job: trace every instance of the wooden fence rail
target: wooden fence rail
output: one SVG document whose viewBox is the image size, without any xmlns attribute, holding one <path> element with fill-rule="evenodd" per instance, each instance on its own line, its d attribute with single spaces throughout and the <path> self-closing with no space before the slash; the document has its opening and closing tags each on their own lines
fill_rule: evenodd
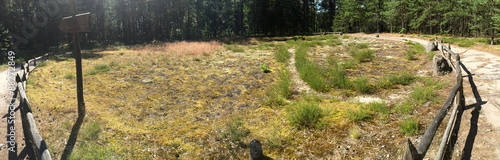
<svg viewBox="0 0 500 160">
<path fill-rule="evenodd" d="M 32 63 L 36 66 L 37 61 L 42 60 L 45 58 L 48 58 L 49 54 L 44 55 L 31 60 L 26 61 L 27 63 L 22 66 L 21 74 L 17 73 L 16 78 L 17 86 L 16 91 L 16 95 L 18 92 L 20 99 L 20 105 L 19 105 L 22 123 L 24 138 L 26 145 L 25 150 L 31 159 L 51 160 L 52 159 L 46 144 L 40 135 L 38 131 L 28 98 L 26 94 L 26 84 L 29 73 L 34 69 L 29 67 L 30 63 Z M 25 159 L 22 157 L 17 157 L 14 159 L 20 158 Z"/>
<path fill-rule="evenodd" d="M 443 135 L 441 143 L 435 160 L 439 160 L 443 159 L 447 148 L 448 148 L 452 130 L 455 126 L 457 118 L 457 113 L 465 107 L 465 100 L 463 92 L 463 78 L 461 68 L 460 55 L 453 52 L 450 46 L 446 46 L 440 41 L 436 39 L 435 43 L 441 46 L 441 52 L 443 56 L 446 60 L 448 64 L 452 67 L 455 72 L 456 76 L 456 82 L 445 102 L 436 115 L 433 119 L 416 148 L 414 146 L 408 139 L 403 156 L 403 159 L 408 160 L 420 160 L 424 158 L 435 135 L 438 128 L 452 105 L 454 106 L 451 114 L 450 119 Z M 453 65 L 452 59 L 456 61 Z"/>
</svg>

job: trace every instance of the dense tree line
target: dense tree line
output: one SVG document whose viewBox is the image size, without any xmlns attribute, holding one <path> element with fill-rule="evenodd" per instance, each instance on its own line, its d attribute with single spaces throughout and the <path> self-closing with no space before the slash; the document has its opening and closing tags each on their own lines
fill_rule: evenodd
<svg viewBox="0 0 500 160">
<path fill-rule="evenodd" d="M 92 32 L 88 33 L 82 33 L 83 44 L 88 46 L 118 42 L 128 44 L 133 44 L 157 41 L 191 40 L 235 36 L 274 36 L 304 34 L 323 31 L 361 32 L 373 33 L 378 32 L 390 32 L 436 34 L 445 34 L 459 36 L 482 36 L 494 38 L 500 30 L 500 0 L 340 0 L 104 0 L 78 0 L 78 12 L 92 12 L 91 22 Z M 67 16 L 67 5 L 65 0 L 0 0 L 0 41 L 10 34 L 12 47 L 18 47 L 22 49 L 46 49 L 50 46 L 59 46 L 67 42 L 69 38 L 67 34 L 62 33 L 57 27 L 62 17 Z M 6 48 L 3 44 L 0 48 Z"/>
</svg>

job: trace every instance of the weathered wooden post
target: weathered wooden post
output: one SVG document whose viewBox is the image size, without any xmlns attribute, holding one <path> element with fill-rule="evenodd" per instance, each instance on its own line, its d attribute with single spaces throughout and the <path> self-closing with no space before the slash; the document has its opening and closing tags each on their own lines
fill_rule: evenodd
<svg viewBox="0 0 500 160">
<path fill-rule="evenodd" d="M 65 148 L 61 157 L 61 159 L 65 160 L 69 158 L 74 147 L 77 139 L 79 130 L 83 122 L 85 115 L 85 107 L 83 91 L 82 60 L 81 52 L 78 32 L 90 32 L 89 21 L 89 14 L 91 13 L 76 14 L 76 4 L 75 0 L 69 0 L 69 13 L 72 16 L 63 18 L 63 19 L 59 27 L 61 30 L 67 33 L 72 33 L 73 53 L 75 58 L 76 68 L 77 90 L 78 112 L 78 116 L 76 121 L 73 127 L 69 138 Z"/>
</svg>

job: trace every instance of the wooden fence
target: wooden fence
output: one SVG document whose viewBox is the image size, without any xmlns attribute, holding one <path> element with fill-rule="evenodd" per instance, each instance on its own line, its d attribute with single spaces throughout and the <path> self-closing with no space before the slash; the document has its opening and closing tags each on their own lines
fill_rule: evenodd
<svg viewBox="0 0 500 160">
<path fill-rule="evenodd" d="M 16 79 L 17 85 L 16 91 L 20 96 L 20 105 L 19 105 L 22 122 L 24 138 L 26 145 L 24 151 L 29 155 L 30 159 L 35 159 L 48 160 L 52 159 L 50 155 L 49 151 L 45 142 L 40 135 L 37 128 L 34 117 L 32 113 L 30 104 L 26 95 L 26 82 L 29 74 L 34 68 L 32 67 L 30 71 L 30 62 L 36 67 L 38 61 L 49 58 L 49 53 L 44 55 L 28 61 L 23 65 L 21 67 L 21 73 L 17 72 Z M 21 156 L 12 159 L 25 159 L 25 157 Z M 13 157 L 9 157 L 10 160 Z"/>
<path fill-rule="evenodd" d="M 462 71 L 461 67 L 463 66 L 460 61 L 460 55 L 452 51 L 450 45 L 446 46 L 440 41 L 436 39 L 435 43 L 441 46 L 441 52 L 442 56 L 446 59 L 447 63 L 452 67 L 456 75 L 456 83 L 452 89 L 446 101 L 442 106 L 435 117 L 433 119 L 422 138 L 420 142 L 416 147 L 408 140 L 405 146 L 404 154 L 402 159 L 409 160 L 420 160 L 424 158 L 435 135 L 437 130 L 451 107 L 453 107 L 449 120 L 441 141 L 438 152 L 436 156 L 436 160 L 440 160 L 443 159 L 450 144 L 451 132 L 454 128 L 456 123 L 457 117 L 457 113 L 462 110 L 465 106 L 465 100 L 463 92 L 463 80 Z"/>
</svg>

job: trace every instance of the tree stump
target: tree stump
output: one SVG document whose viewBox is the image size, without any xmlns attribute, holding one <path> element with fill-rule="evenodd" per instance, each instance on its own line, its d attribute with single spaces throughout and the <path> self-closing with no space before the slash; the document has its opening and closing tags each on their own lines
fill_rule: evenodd
<svg viewBox="0 0 500 160">
<path fill-rule="evenodd" d="M 438 45 L 432 41 L 429 41 L 426 47 L 426 52 L 429 53 L 427 52 L 437 51 L 438 49 Z"/>
<path fill-rule="evenodd" d="M 441 76 L 445 75 L 449 73 L 454 70 L 451 67 L 448 63 L 446 59 L 441 55 L 435 55 L 433 58 L 433 72 L 435 76 Z"/>
</svg>

